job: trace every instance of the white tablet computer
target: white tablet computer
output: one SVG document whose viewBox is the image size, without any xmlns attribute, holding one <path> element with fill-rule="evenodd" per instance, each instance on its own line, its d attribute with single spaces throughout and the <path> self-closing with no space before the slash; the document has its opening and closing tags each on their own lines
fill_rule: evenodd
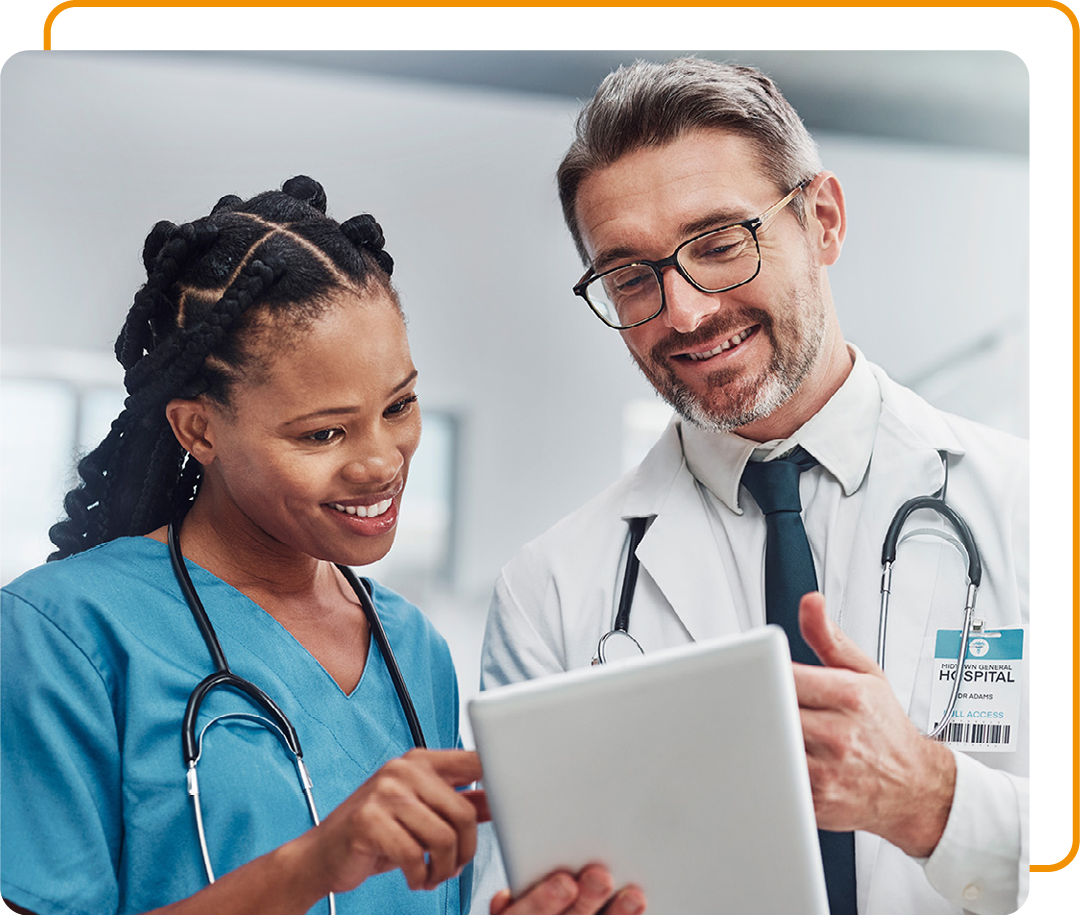
<svg viewBox="0 0 1080 915">
<path fill-rule="evenodd" d="M 828 915 L 828 906 L 787 642 L 780 628 L 770 626 L 733 637 L 662 651 L 634 659 L 489 690 L 469 703 L 469 712 L 497 836 L 512 891 L 517 894 L 557 867 L 575 871 L 593 860 L 607 864 L 618 886 L 633 882 L 644 888 L 651 915 L 782 913 Z"/>
</svg>

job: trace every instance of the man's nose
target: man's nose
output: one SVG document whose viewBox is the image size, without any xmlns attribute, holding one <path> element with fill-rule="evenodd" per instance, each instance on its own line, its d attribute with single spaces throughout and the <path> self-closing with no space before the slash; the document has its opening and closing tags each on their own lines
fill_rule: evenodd
<svg viewBox="0 0 1080 915">
<path fill-rule="evenodd" d="M 663 270 L 663 277 L 665 301 L 665 313 L 667 322 L 675 331 L 689 334 L 720 307 L 720 297 L 716 294 L 704 293 L 696 288 L 673 266 Z"/>
</svg>

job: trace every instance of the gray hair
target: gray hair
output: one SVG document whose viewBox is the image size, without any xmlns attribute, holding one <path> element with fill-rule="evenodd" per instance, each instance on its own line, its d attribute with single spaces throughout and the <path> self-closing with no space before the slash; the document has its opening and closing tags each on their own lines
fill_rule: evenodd
<svg viewBox="0 0 1080 915">
<path fill-rule="evenodd" d="M 588 262 L 575 211 L 579 183 L 591 174 L 609 166 L 627 154 L 646 147 L 664 145 L 693 130 L 709 127 L 747 136 L 756 145 L 759 168 L 784 192 L 822 171 L 816 143 L 771 78 L 754 68 L 723 64 L 690 56 L 659 63 L 638 60 L 609 74 L 577 117 L 575 137 L 556 174 L 564 216 L 583 261 Z M 802 223 L 803 210 L 794 208 Z"/>
</svg>

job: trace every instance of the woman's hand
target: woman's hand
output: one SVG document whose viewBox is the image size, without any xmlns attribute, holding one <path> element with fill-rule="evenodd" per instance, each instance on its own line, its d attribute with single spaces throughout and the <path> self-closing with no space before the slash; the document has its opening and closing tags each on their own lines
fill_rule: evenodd
<svg viewBox="0 0 1080 915">
<path fill-rule="evenodd" d="M 477 753 L 460 750 L 445 751 L 413 750 L 385 764 L 314 829 L 303 837 L 314 845 L 309 849 L 312 866 L 324 875 L 326 890 L 336 892 L 350 891 L 370 876 L 400 867 L 411 889 L 431 889 L 457 874 L 475 854 L 477 821 L 487 813 L 482 794 L 457 792 L 455 788 L 476 782 L 482 774 Z"/>
<path fill-rule="evenodd" d="M 615 892 L 611 875 L 602 865 L 590 864 L 576 876 L 566 872 L 553 873 L 530 889 L 516 900 L 512 900 L 509 889 L 499 892 L 491 900 L 490 915 L 595 915 L 602 912 L 606 915 L 637 915 L 645 911 L 646 901 L 643 892 L 633 884 Z"/>
</svg>

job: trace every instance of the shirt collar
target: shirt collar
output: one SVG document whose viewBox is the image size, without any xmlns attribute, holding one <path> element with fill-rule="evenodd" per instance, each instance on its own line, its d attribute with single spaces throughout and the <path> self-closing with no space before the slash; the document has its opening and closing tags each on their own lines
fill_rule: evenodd
<svg viewBox="0 0 1080 915">
<path fill-rule="evenodd" d="M 681 436 L 684 455 L 691 473 L 733 512 L 741 513 L 738 501 L 741 472 L 756 450 L 760 449 L 759 458 L 769 459 L 780 456 L 799 444 L 813 455 L 824 468 L 838 480 L 846 496 L 858 490 L 869 466 L 881 407 L 881 391 L 866 359 L 857 348 L 848 344 L 853 360 L 853 367 L 846 380 L 823 407 L 788 439 L 757 444 L 734 433 L 707 432 L 685 421 L 681 423 Z"/>
</svg>

